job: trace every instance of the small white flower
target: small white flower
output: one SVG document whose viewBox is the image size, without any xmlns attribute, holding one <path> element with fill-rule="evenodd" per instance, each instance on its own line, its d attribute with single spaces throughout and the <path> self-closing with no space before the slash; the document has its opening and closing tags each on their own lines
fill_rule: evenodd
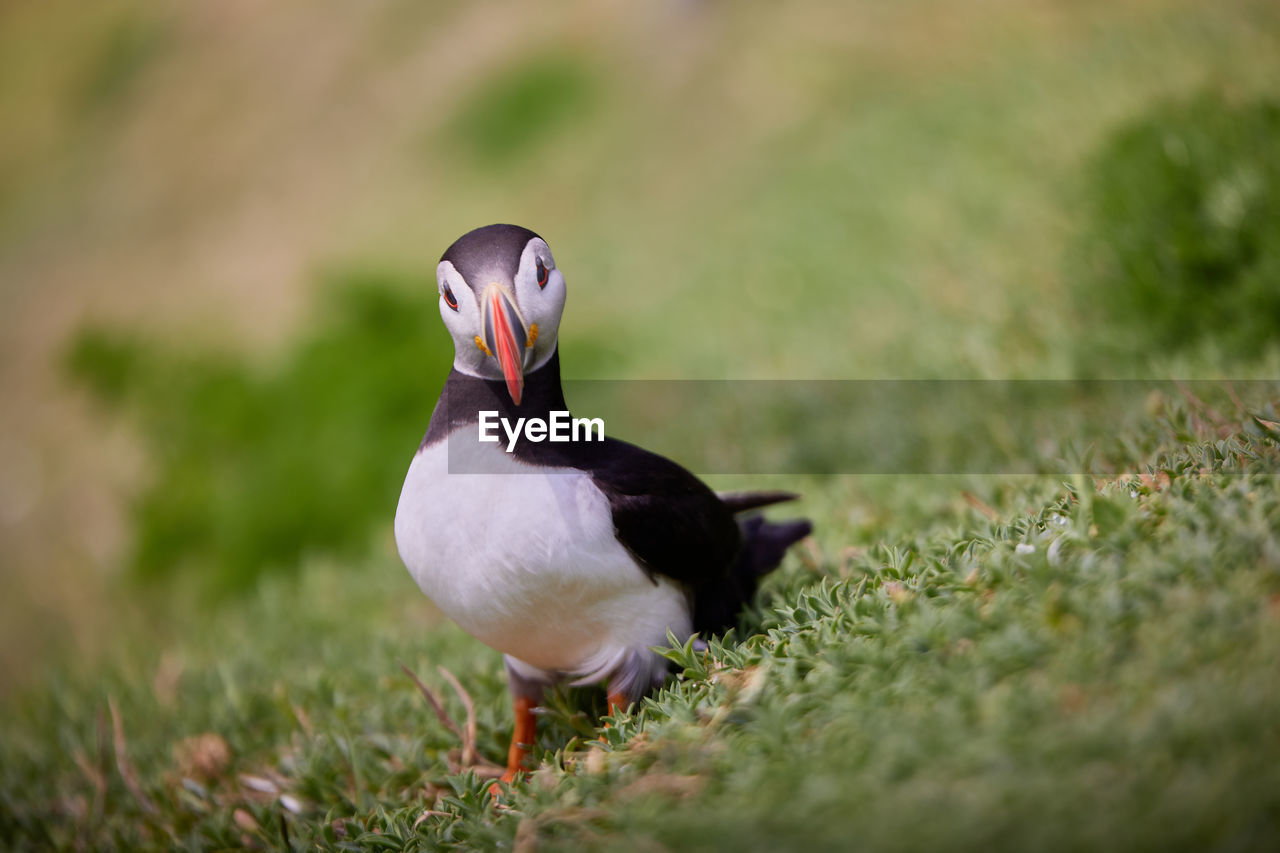
<svg viewBox="0 0 1280 853">
<path fill-rule="evenodd" d="M 1034 553 L 1036 549 L 1034 545 L 1029 543 L 1019 543 L 1015 548 L 1015 553 L 1022 555 Z"/>
</svg>

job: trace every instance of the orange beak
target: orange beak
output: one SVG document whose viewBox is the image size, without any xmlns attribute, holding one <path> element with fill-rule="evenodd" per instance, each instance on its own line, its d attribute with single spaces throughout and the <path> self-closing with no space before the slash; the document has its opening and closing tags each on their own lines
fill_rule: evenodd
<svg viewBox="0 0 1280 853">
<path fill-rule="evenodd" d="M 506 382 L 507 388 L 514 404 L 520 405 L 523 389 L 523 358 L 528 335 L 517 309 L 504 289 L 492 283 L 486 290 L 482 303 L 484 340 L 490 351 L 498 361 Z"/>
</svg>

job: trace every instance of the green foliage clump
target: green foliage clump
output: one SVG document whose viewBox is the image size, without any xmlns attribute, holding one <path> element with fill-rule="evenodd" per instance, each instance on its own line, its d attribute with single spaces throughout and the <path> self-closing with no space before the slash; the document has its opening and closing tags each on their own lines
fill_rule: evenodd
<svg viewBox="0 0 1280 853">
<path fill-rule="evenodd" d="M 1083 187 L 1090 217 L 1077 248 L 1077 296 L 1082 312 L 1095 326 L 1096 335 L 1087 339 L 1089 349 L 1129 355 L 1155 347 L 1157 354 L 1208 342 L 1227 353 L 1246 355 L 1273 338 L 1280 327 L 1280 125 L 1280 103 L 1268 100 L 1233 106 L 1217 96 L 1205 94 L 1189 101 L 1165 105 L 1113 134 L 1087 165 Z"/>
<path fill-rule="evenodd" d="M 562 56 L 534 58 L 502 73 L 483 85 L 473 98 L 466 102 L 452 122 L 452 132 L 459 147 L 481 166 L 500 166 L 513 162 L 559 132 L 566 124 L 590 111 L 596 101 L 592 70 L 582 63 Z"/>
<path fill-rule="evenodd" d="M 80 84 L 78 96 L 79 104 L 88 109 L 102 109 L 116 105 L 131 92 L 150 65 L 167 46 L 169 34 L 161 22 L 137 16 L 126 16 L 107 31 L 95 54 L 91 56 Z"/>
<path fill-rule="evenodd" d="M 70 371 L 108 404 L 134 418 L 149 448 L 155 474 L 134 505 L 134 567 L 142 577 L 163 577 L 185 568 L 199 568 L 216 590 L 229 591 L 247 586 L 263 569 L 294 567 L 305 553 L 359 555 L 366 548 L 372 526 L 392 517 L 404 469 L 420 437 L 451 360 L 452 344 L 434 317 L 434 288 L 384 275 L 358 274 L 338 278 L 325 289 L 322 320 L 272 369 L 255 368 L 228 356 L 180 352 L 100 329 L 82 331 L 69 354 Z"/>
</svg>

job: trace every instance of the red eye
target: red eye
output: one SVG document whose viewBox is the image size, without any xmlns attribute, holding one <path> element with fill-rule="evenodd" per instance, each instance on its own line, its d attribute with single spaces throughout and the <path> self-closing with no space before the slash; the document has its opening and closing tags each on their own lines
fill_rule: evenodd
<svg viewBox="0 0 1280 853">
<path fill-rule="evenodd" d="M 452 291 L 448 284 L 444 284 L 442 293 L 447 304 L 452 310 L 457 311 L 458 309 L 458 304 Z"/>
<path fill-rule="evenodd" d="M 544 264 L 541 259 L 538 259 L 536 268 L 537 276 L 537 282 L 540 288 L 545 288 L 549 277 L 549 272 L 547 268 Z"/>
</svg>

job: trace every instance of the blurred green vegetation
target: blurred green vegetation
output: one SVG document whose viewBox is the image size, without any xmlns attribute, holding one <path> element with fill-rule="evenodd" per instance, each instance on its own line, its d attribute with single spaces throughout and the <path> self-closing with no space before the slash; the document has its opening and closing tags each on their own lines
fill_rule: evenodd
<svg viewBox="0 0 1280 853">
<path fill-rule="evenodd" d="M 148 65 L 157 57 L 166 45 L 165 22 L 140 12 L 122 17 L 106 28 L 101 41 L 85 71 L 79 85 L 78 108 L 92 114 L 100 114 L 119 107 L 121 101 L 140 80 Z"/>
<path fill-rule="evenodd" d="M 1280 103 L 1271 99 L 1239 104 L 1210 91 L 1190 100 L 1161 105 L 1117 129 L 1088 160 L 1082 179 L 1089 210 L 1069 279 L 1086 322 L 1079 349 L 1085 368 L 1104 373 L 1109 363 L 1151 350 L 1166 352 L 1208 343 L 1230 354 L 1248 355 L 1275 341 L 1280 330 L 1280 127 Z"/>
<path fill-rule="evenodd" d="M 590 120 L 600 84 L 599 69 L 572 55 L 537 56 L 503 70 L 479 86 L 477 91 L 451 120 L 449 130 L 459 155 L 480 170 L 517 166 L 537 158 L 541 147 L 564 137 L 578 120 Z"/>
<path fill-rule="evenodd" d="M 253 365 L 227 354 L 192 352 L 148 343 L 123 333 L 93 327 L 82 332 L 67 356 L 72 374 L 135 423 L 151 452 L 152 476 L 133 506 L 135 537 L 132 562 L 141 577 L 157 578 L 195 568 L 213 591 L 245 590 L 264 569 L 295 569 L 304 556 L 358 557 L 366 552 L 371 532 L 392 517 L 403 474 L 452 360 L 452 343 L 435 316 L 434 286 L 411 277 L 363 272 L 335 276 L 321 288 L 318 318 L 276 365 Z"/>
</svg>

